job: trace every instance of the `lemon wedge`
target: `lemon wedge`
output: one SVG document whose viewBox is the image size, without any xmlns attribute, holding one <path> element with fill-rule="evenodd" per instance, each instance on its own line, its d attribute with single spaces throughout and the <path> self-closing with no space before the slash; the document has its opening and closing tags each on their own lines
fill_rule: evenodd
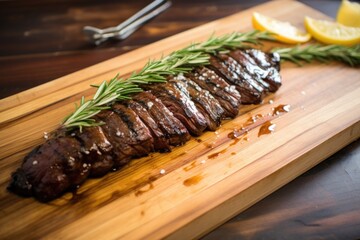
<svg viewBox="0 0 360 240">
<path fill-rule="evenodd" d="M 354 27 L 360 27 L 360 4 L 355 2 L 351 2 L 347 0 L 343 0 L 340 6 L 338 11 L 336 20 L 340 23 L 347 26 Z"/>
<path fill-rule="evenodd" d="M 333 44 L 346 45 L 348 46 L 358 44 L 360 43 L 360 28 L 348 27 L 338 23 L 324 20 L 319 20 L 313 19 L 309 17 L 305 17 L 305 26 L 308 32 L 316 39 L 321 42 L 328 44 Z"/>
<path fill-rule="evenodd" d="M 294 44 L 299 43 L 303 43 L 309 41 L 311 37 L 308 33 L 304 33 L 294 26 L 287 22 L 280 21 L 270 17 L 265 16 L 254 11 L 252 18 L 253 27 L 258 30 L 263 31 L 268 31 L 275 34 L 275 38 L 279 41 L 286 43 Z"/>
</svg>

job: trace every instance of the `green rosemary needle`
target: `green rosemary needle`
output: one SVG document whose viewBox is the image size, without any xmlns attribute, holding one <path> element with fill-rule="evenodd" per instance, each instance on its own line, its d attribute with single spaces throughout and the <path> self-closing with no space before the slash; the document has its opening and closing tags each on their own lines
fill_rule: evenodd
<svg viewBox="0 0 360 240">
<path fill-rule="evenodd" d="M 219 37 L 211 36 L 207 41 L 200 43 L 195 43 L 181 50 L 175 51 L 169 55 L 159 60 L 149 60 L 142 70 L 135 72 L 127 79 L 120 78 L 116 76 L 108 82 L 104 81 L 100 86 L 93 86 L 98 88 L 93 98 L 89 100 L 81 99 L 80 105 L 76 107 L 75 111 L 66 117 L 62 124 L 62 128 L 70 129 L 79 128 L 81 132 L 83 127 L 94 126 L 103 124 L 95 121 L 92 117 L 97 114 L 102 110 L 109 109 L 112 103 L 119 100 L 129 99 L 131 94 L 142 91 L 138 84 L 146 84 L 156 82 L 165 82 L 168 75 L 174 75 L 187 72 L 196 66 L 208 64 L 210 53 L 222 52 L 227 52 L 231 49 L 242 47 L 247 47 L 247 44 L 260 44 L 259 40 L 274 40 L 268 32 L 250 31 L 252 32 L 240 33 L 237 32 Z"/>
<path fill-rule="evenodd" d="M 297 46 L 288 48 L 276 48 L 271 51 L 273 52 L 277 52 L 280 56 L 282 60 L 286 60 L 291 61 L 299 65 L 303 62 L 311 62 L 315 60 L 322 62 L 337 61 L 345 63 L 352 66 L 360 65 L 360 45 L 349 47 L 338 45 L 307 45 L 309 46 L 301 47 Z"/>
</svg>

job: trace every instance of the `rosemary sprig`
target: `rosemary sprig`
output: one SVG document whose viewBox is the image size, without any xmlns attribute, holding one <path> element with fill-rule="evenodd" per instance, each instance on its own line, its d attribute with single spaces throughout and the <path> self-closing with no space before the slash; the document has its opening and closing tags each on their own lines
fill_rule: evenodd
<svg viewBox="0 0 360 240">
<path fill-rule="evenodd" d="M 309 46 L 301 47 L 297 46 L 288 48 L 276 48 L 271 51 L 274 52 L 278 52 L 282 60 L 286 60 L 291 61 L 299 65 L 302 65 L 302 62 L 311 62 L 315 60 L 322 62 L 337 61 L 345 63 L 352 66 L 360 65 L 360 45 L 356 45 L 352 47 L 348 47 L 339 45 L 307 45 Z"/>
<path fill-rule="evenodd" d="M 116 100 L 127 99 L 129 94 L 138 92 L 142 91 L 138 86 L 129 82 L 126 82 L 122 79 L 120 79 L 117 74 L 115 77 L 108 82 L 104 81 L 98 88 L 92 100 L 85 101 L 83 96 L 78 107 L 77 104 L 75 111 L 64 119 L 63 126 L 69 129 L 76 127 L 79 127 L 81 132 L 83 127 L 94 126 L 98 125 L 103 123 L 97 123 L 92 117 L 97 114 L 102 110 L 109 108 L 109 104 Z"/>
<path fill-rule="evenodd" d="M 87 101 L 82 97 L 80 105 L 76 107 L 75 111 L 65 118 L 61 127 L 68 129 L 79 128 L 81 132 L 83 127 L 94 126 L 101 124 L 95 121 L 92 117 L 97 114 L 102 110 L 109 109 L 111 104 L 118 100 L 129 99 L 131 94 L 142 91 L 138 84 L 146 84 L 156 82 L 166 82 L 166 75 L 175 75 L 180 73 L 184 73 L 192 69 L 192 67 L 207 64 L 209 60 L 209 53 L 226 52 L 233 48 L 245 47 L 249 44 L 260 44 L 259 40 L 274 40 L 268 32 L 250 31 L 252 32 L 240 33 L 237 32 L 219 37 L 211 36 L 207 41 L 200 43 L 195 43 L 183 49 L 173 52 L 170 55 L 159 60 L 150 60 L 140 72 L 135 72 L 127 79 L 119 78 L 118 75 L 108 82 L 104 81 L 100 86 L 93 86 L 98 88 L 93 98 Z"/>
<path fill-rule="evenodd" d="M 206 41 L 202 43 L 194 44 L 184 49 L 185 52 L 204 52 L 213 54 L 218 52 L 225 53 L 232 49 L 238 48 L 240 47 L 244 47 L 244 43 L 248 43 L 258 45 L 256 44 L 260 44 L 259 40 L 274 40 L 271 33 L 267 32 L 252 31 L 245 33 L 235 33 L 227 35 L 220 37 L 216 37 L 212 36 Z"/>
</svg>

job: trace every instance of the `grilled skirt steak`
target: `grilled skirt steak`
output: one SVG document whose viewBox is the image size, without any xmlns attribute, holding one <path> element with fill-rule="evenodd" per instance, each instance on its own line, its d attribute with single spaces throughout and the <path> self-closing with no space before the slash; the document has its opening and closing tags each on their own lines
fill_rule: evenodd
<svg viewBox="0 0 360 240">
<path fill-rule="evenodd" d="M 36 198 L 41 201 L 49 201 L 59 196 L 65 191 L 75 187 L 83 182 L 88 176 L 90 167 L 89 164 L 85 163 L 81 152 L 81 145 L 75 138 L 69 137 L 56 137 L 47 141 L 42 145 L 33 150 L 28 156 L 26 156 L 21 167 L 17 171 L 12 174 L 12 179 L 9 186 L 9 189 L 20 195 L 27 196 L 33 195 Z"/>
<path fill-rule="evenodd" d="M 252 77 L 249 82 L 249 77 L 245 77 L 241 75 L 241 71 L 237 64 L 235 60 L 231 58 L 226 55 L 222 55 L 221 59 L 211 55 L 210 61 L 210 65 L 209 67 L 226 80 L 230 84 L 235 85 L 236 89 L 237 89 L 241 96 L 240 102 L 243 104 L 256 104 L 260 103 L 263 97 L 263 91 L 264 89 L 257 84 L 255 84 L 255 81 Z"/>
<path fill-rule="evenodd" d="M 152 117 L 148 111 L 145 107 L 139 103 L 132 100 L 128 100 L 130 101 L 124 102 L 124 104 L 135 112 L 145 124 L 148 128 L 149 129 L 154 140 L 154 150 L 157 151 L 162 152 L 166 152 L 170 151 L 169 138 L 164 134 L 160 128 L 160 127 Z M 149 101 L 147 103 L 143 103 L 152 107 L 153 104 L 155 104 Z M 169 129 L 172 129 L 170 125 Z"/>
<path fill-rule="evenodd" d="M 210 65 L 198 67 L 183 75 L 169 76 L 167 83 L 157 83 L 140 86 L 147 91 L 133 95 L 132 99 L 114 103 L 109 110 L 103 110 L 93 118 L 103 124 L 98 126 L 85 128 L 81 131 L 65 132 L 60 129 L 53 136 L 44 143 L 36 148 L 25 157 L 21 166 L 12 174 L 8 190 L 23 196 L 33 196 L 40 201 L 47 202 L 60 196 L 67 191 L 77 188 L 89 177 L 100 177 L 114 169 L 118 169 L 127 164 L 131 159 L 145 156 L 154 151 L 165 152 L 171 151 L 172 146 L 182 145 L 190 139 L 190 135 L 197 136 L 201 135 L 205 129 L 216 130 L 220 125 L 222 119 L 236 117 L 241 104 L 256 104 L 261 102 L 263 97 L 269 92 L 275 92 L 281 86 L 280 67 L 280 60 L 278 54 L 268 54 L 255 49 L 235 50 L 225 54 L 214 55 L 210 57 Z"/>
<path fill-rule="evenodd" d="M 77 137 L 81 144 L 81 151 L 83 155 L 84 159 L 90 166 L 90 177 L 100 177 L 104 175 L 110 171 L 113 167 L 114 163 L 113 159 L 112 150 L 113 149 L 112 145 L 108 139 L 105 135 L 102 128 L 99 126 L 84 128 L 82 132 L 77 132 L 75 136 Z"/>
<path fill-rule="evenodd" d="M 207 126 L 207 122 L 204 115 L 199 111 L 186 88 L 185 89 L 182 85 L 178 85 L 168 82 L 165 83 L 144 85 L 143 88 L 151 90 L 151 93 L 161 100 L 163 103 L 172 113 L 188 130 L 192 134 L 196 136 L 201 135 Z"/>
<path fill-rule="evenodd" d="M 238 50 L 234 50 L 236 51 L 232 51 L 229 55 L 234 59 L 244 68 L 247 73 L 254 77 L 254 79 L 260 83 L 264 88 L 271 92 L 275 92 L 280 86 L 281 85 L 280 76 L 273 73 L 274 71 L 274 67 L 261 67 L 257 65 L 256 60 L 251 57 L 247 52 Z M 254 56 L 259 56 L 259 54 L 258 54 Z M 276 72 L 278 72 L 278 70 L 275 71 Z"/>
<path fill-rule="evenodd" d="M 189 73 L 185 75 L 205 90 L 207 90 L 217 99 L 224 111 L 223 118 L 232 118 L 236 117 L 239 111 L 240 101 L 241 97 L 239 92 L 236 89 L 235 85 L 231 85 L 227 83 L 224 79 L 219 76 L 213 71 L 205 67 L 200 67 Z"/>
<path fill-rule="evenodd" d="M 178 88 L 185 93 L 189 95 L 194 102 L 197 108 L 205 117 L 208 129 L 214 131 L 220 126 L 221 121 L 224 110 L 220 104 L 208 91 L 203 89 L 190 79 L 181 74 L 168 80 L 168 82 L 172 84 Z"/>
<path fill-rule="evenodd" d="M 133 96 L 133 100 L 137 102 L 143 106 L 154 120 L 162 132 L 168 140 L 170 145 L 177 146 L 182 145 L 191 138 L 188 131 L 186 128 L 162 102 L 162 101 L 149 92 L 144 92 L 140 93 Z"/>
</svg>

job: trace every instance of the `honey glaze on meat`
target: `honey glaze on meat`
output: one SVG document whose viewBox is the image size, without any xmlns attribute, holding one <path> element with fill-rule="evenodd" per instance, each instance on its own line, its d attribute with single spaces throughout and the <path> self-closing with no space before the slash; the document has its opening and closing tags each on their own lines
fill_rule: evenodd
<svg viewBox="0 0 360 240">
<path fill-rule="evenodd" d="M 193 136 L 199 136 L 206 130 L 214 131 L 219 127 L 222 119 L 236 118 L 241 104 L 256 104 L 261 102 L 263 97 L 270 92 L 274 92 L 281 86 L 280 69 L 280 59 L 278 54 L 268 54 L 255 49 L 247 50 L 234 50 L 227 54 L 211 55 L 209 65 L 195 68 L 191 72 L 174 76 L 168 76 L 167 83 L 157 83 L 140 86 L 146 91 L 132 95 L 132 99 L 113 104 L 111 109 L 102 111 L 95 116 L 95 120 L 104 122 L 104 125 L 84 128 L 82 132 L 78 131 L 66 132 L 60 129 L 44 143 L 36 148 L 25 157 L 21 166 L 12 174 L 8 190 L 22 196 L 32 196 L 41 201 L 46 202 L 56 198 L 68 191 L 75 189 L 89 177 L 101 177 L 110 171 L 119 169 L 135 158 L 145 156 L 154 151 L 163 152 L 170 152 L 172 146 L 182 145 Z"/>
</svg>

